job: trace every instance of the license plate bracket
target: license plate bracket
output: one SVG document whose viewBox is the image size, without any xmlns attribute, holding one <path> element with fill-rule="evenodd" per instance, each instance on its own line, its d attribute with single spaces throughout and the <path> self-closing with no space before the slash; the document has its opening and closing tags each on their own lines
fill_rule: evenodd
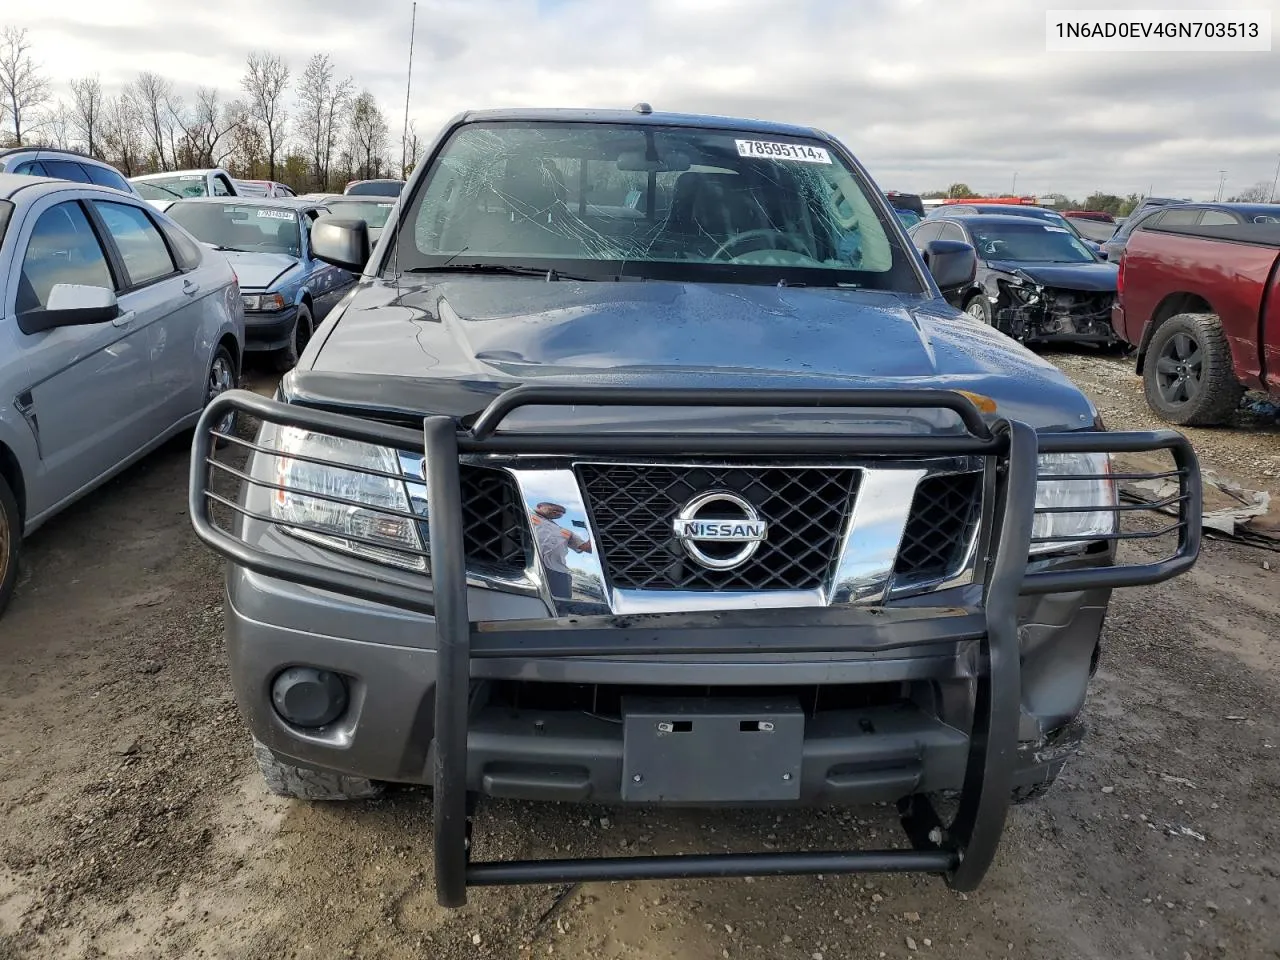
<svg viewBox="0 0 1280 960">
<path fill-rule="evenodd" d="M 622 798 L 625 802 L 680 803 L 745 803 L 799 800 L 805 721 L 804 713 L 796 699 L 627 698 L 621 703 L 624 732 Z"/>
</svg>

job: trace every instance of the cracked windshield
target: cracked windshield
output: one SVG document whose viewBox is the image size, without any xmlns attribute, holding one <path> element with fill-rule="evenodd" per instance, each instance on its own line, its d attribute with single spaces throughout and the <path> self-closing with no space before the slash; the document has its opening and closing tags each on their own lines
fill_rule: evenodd
<svg viewBox="0 0 1280 960">
<path fill-rule="evenodd" d="M 617 275 L 918 290 L 909 258 L 868 202 L 866 186 L 840 156 L 827 147 L 793 138 L 745 139 L 743 133 L 601 124 L 575 125 L 496 123 L 471 125 L 456 133 L 440 156 L 412 217 L 412 249 L 401 250 L 401 265 L 410 272 L 487 264 L 565 271 L 596 276 Z"/>
</svg>

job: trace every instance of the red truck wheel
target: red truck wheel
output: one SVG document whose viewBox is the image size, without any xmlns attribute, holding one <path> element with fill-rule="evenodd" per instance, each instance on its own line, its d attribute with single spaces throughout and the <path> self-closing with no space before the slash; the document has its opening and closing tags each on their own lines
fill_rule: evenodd
<svg viewBox="0 0 1280 960">
<path fill-rule="evenodd" d="M 1144 365 L 1144 387 L 1148 403 L 1162 418 L 1174 424 L 1194 426 L 1207 426 L 1224 423 L 1238 407 L 1244 388 L 1235 377 L 1229 346 L 1218 317 L 1213 314 L 1187 313 L 1173 316 L 1157 329 L 1149 345 Z"/>
</svg>

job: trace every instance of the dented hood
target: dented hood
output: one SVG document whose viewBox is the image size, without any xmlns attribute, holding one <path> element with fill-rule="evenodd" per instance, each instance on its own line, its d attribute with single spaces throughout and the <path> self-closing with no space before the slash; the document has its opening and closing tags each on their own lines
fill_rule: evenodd
<svg viewBox="0 0 1280 960">
<path fill-rule="evenodd" d="M 938 300 L 862 290 L 651 281 L 609 282 L 439 276 L 407 286 L 380 280 L 362 280 L 308 364 L 285 379 L 284 391 L 292 401 L 414 413 L 443 413 L 467 420 L 502 391 L 521 384 L 684 387 L 799 388 L 944 388 L 968 390 L 996 399 L 1000 412 L 1042 429 L 1077 429 L 1093 426 L 1094 408 L 1060 371 L 1000 333 L 973 321 Z M 654 409 L 641 419 L 666 416 Z"/>
<path fill-rule="evenodd" d="M 1022 277 L 1045 287 L 1088 292 L 1115 292 L 1117 287 L 1118 265 L 1107 262 L 1072 263 L 1037 263 L 1002 261 L 988 261 L 987 265 L 994 270 Z"/>
</svg>

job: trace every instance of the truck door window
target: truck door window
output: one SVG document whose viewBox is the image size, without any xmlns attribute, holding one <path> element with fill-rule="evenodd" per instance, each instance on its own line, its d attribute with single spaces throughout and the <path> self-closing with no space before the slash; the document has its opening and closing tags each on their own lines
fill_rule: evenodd
<svg viewBox="0 0 1280 960">
<path fill-rule="evenodd" d="M 1204 211 L 1199 225 L 1236 225 L 1239 221 L 1235 216 L 1221 211 L 1211 210 Z"/>
<path fill-rule="evenodd" d="M 78 202 L 70 201 L 52 207 L 41 214 L 32 231 L 23 260 L 14 311 L 19 314 L 46 307 L 50 291 L 55 284 L 71 284 L 115 288 L 103 248 Z"/>
<path fill-rule="evenodd" d="M 215 175 L 213 179 L 213 196 L 230 196 L 234 195 L 229 183 L 220 175 Z"/>
<path fill-rule="evenodd" d="M 1196 209 L 1192 210 L 1182 209 L 1169 209 L 1164 211 L 1158 223 L 1162 227 L 1178 226 L 1179 227 L 1192 226 L 1198 223 L 1203 211 Z"/>
</svg>

